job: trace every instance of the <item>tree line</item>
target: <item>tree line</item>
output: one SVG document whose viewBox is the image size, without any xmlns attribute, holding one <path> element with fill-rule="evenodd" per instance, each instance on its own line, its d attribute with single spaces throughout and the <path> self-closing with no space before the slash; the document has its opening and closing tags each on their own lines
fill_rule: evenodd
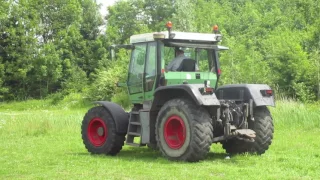
<svg viewBox="0 0 320 180">
<path fill-rule="evenodd" d="M 129 37 L 134 34 L 161 31 L 166 30 L 164 25 L 168 20 L 172 21 L 174 30 L 182 31 L 210 33 L 213 25 L 217 24 L 223 36 L 223 44 L 231 49 L 220 54 L 222 75 L 220 84 L 241 83 L 267 83 L 284 96 L 297 98 L 302 101 L 313 101 L 319 99 L 320 65 L 320 1 L 308 0 L 264 0 L 260 1 L 244 0 L 139 0 L 119 0 L 112 6 L 108 7 L 108 13 L 105 18 L 100 16 L 99 7 L 94 0 L 58 0 L 54 1 L 46 0 L 0 0 L 1 4 L 0 11 L 0 101 L 17 100 L 23 100 L 33 98 L 43 98 L 56 94 L 63 96 L 72 93 L 79 93 L 90 99 L 102 99 L 109 100 L 113 98 L 121 102 L 126 102 L 126 91 L 115 87 L 115 82 L 125 80 L 130 56 L 124 51 L 118 52 L 117 61 L 111 61 L 109 57 L 108 46 L 115 44 L 124 44 L 129 42 Z"/>
</svg>

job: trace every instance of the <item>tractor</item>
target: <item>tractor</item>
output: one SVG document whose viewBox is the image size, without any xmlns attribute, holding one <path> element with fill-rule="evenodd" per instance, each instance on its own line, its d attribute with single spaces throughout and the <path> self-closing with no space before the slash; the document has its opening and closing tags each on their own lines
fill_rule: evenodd
<svg viewBox="0 0 320 180">
<path fill-rule="evenodd" d="M 219 45 L 223 37 L 215 24 L 211 33 L 196 33 L 172 31 L 172 22 L 166 23 L 167 31 L 134 35 L 130 37 L 130 43 L 125 45 L 111 45 L 111 54 L 115 55 L 116 49 L 125 48 L 131 52 L 127 81 L 122 83 L 118 83 L 117 86 L 127 88 L 132 106 L 131 112 L 127 112 L 118 104 L 106 101 L 100 101 L 94 102 L 95 106 L 86 113 L 83 119 L 81 128 L 82 140 L 87 150 L 93 154 L 99 154 L 116 155 L 121 151 L 124 144 L 137 147 L 146 146 L 160 151 L 166 159 L 178 161 L 196 162 L 205 159 L 213 143 L 221 143 L 227 154 L 247 153 L 262 154 L 268 149 L 272 142 L 274 129 L 272 115 L 266 106 L 275 106 L 274 93 L 270 86 L 263 84 L 235 84 L 218 86 L 221 73 L 219 60 L 220 52 L 229 48 Z M 185 56 L 180 65 L 175 71 L 169 71 L 166 66 L 175 56 L 175 52 L 183 49 Z"/>
</svg>

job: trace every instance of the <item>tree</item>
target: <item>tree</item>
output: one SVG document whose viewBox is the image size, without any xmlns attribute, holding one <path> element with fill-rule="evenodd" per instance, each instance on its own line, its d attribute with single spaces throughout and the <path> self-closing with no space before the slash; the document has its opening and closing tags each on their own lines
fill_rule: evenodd
<svg viewBox="0 0 320 180">
<path fill-rule="evenodd" d="M 135 0 L 131 2 L 127 1 L 119 1 L 115 3 L 116 4 L 108 8 L 109 13 L 106 18 L 107 22 L 107 28 L 106 32 L 109 43 L 109 45 L 114 44 L 112 43 L 119 44 L 123 44 L 128 43 L 128 40 L 131 35 L 141 32 L 142 27 L 146 25 L 143 22 L 143 15 L 141 11 L 141 7 L 136 5 L 140 4 Z"/>
<path fill-rule="evenodd" d="M 43 45 L 40 50 L 35 59 L 33 67 L 33 71 L 30 73 L 29 78 L 29 82 L 33 90 L 33 91 L 29 93 L 34 97 L 38 97 L 42 98 L 47 96 L 49 94 L 56 92 L 60 86 L 59 81 L 62 76 L 62 65 L 59 56 L 58 52 L 57 52 L 53 43 L 48 43 L 44 45 Z"/>
<path fill-rule="evenodd" d="M 165 25 L 164 25 L 168 20 L 173 21 L 173 17 L 177 6 L 174 0 L 156 0 L 158 1 L 150 0 L 144 0 L 143 3 L 141 11 L 143 11 L 145 24 L 147 24 L 149 29 L 153 31 L 161 31 L 165 29 Z M 187 19 L 187 17 L 183 17 L 183 19 Z"/>
<path fill-rule="evenodd" d="M 28 74 L 32 68 L 32 63 L 36 53 L 37 48 L 36 47 L 35 30 L 34 25 L 36 21 L 35 17 L 32 11 L 29 11 L 30 5 L 25 1 L 19 1 L 19 3 L 13 3 L 10 0 L 7 5 L 7 6 L 10 11 L 7 11 L 7 14 L 4 26 L 1 31 L 6 33 L 2 39 L 1 45 L 2 47 L 2 58 L 1 67 L 5 71 L 1 73 L 4 74 L 3 82 L 3 86 L 9 91 L 3 96 L 7 99 L 24 99 L 28 97 L 27 93 L 29 89 L 28 82 Z"/>
<path fill-rule="evenodd" d="M 196 31 L 195 22 L 196 19 L 194 18 L 195 10 L 195 1 L 193 0 L 176 0 L 175 4 L 174 5 L 175 9 L 176 9 L 173 16 L 175 23 L 175 27 L 177 30 L 191 32 Z"/>
</svg>

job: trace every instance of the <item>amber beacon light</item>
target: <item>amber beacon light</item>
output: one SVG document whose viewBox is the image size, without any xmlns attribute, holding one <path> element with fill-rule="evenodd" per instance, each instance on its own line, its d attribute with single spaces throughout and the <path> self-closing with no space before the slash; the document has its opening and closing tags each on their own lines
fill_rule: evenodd
<svg viewBox="0 0 320 180">
<path fill-rule="evenodd" d="M 173 22 L 169 21 L 166 23 L 166 27 L 171 29 L 172 27 L 172 23 Z"/>
<path fill-rule="evenodd" d="M 168 35 L 170 39 L 173 39 L 175 36 L 175 34 L 171 32 L 172 30 L 172 25 L 173 25 L 171 21 L 168 21 L 166 24 L 166 26 L 168 30 Z"/>
<path fill-rule="evenodd" d="M 212 28 L 214 33 L 217 34 L 219 31 L 218 25 L 214 25 L 213 28 Z"/>
</svg>

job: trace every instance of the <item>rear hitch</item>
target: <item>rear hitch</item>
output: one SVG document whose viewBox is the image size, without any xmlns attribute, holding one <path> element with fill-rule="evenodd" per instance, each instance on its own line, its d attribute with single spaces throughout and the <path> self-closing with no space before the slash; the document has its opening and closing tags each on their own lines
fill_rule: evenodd
<svg viewBox="0 0 320 180">
<path fill-rule="evenodd" d="M 238 107 L 241 112 L 241 124 L 237 125 L 234 124 L 234 119 L 233 115 L 231 111 L 235 111 L 236 106 L 232 105 L 235 103 L 233 101 L 225 100 L 220 100 L 221 106 L 221 115 L 219 120 L 217 121 L 220 121 L 223 127 L 223 134 L 224 135 L 213 138 L 212 143 L 217 142 L 235 138 L 248 142 L 254 142 L 254 140 L 256 136 L 256 132 L 248 128 L 248 120 L 253 121 L 254 121 L 253 114 L 253 101 L 252 99 L 247 103 L 243 103 L 241 108 L 239 107 Z"/>
<path fill-rule="evenodd" d="M 249 142 L 254 142 L 254 137 L 255 139 L 256 135 L 255 131 L 254 131 L 250 129 L 237 129 L 235 132 L 236 135 L 234 136 L 238 139 L 243 140 Z"/>
<path fill-rule="evenodd" d="M 225 136 L 225 135 L 213 138 L 212 143 L 213 143 L 230 139 L 235 138 L 248 142 L 254 142 L 254 137 L 255 139 L 256 135 L 255 131 L 254 131 L 250 129 L 237 129 L 233 131 L 227 136 Z"/>
<path fill-rule="evenodd" d="M 224 136 L 227 137 L 229 136 L 231 132 L 231 128 L 230 119 L 231 118 L 230 113 L 229 105 L 226 101 L 226 103 L 221 103 L 221 107 L 223 108 L 222 117 L 223 124 L 224 130 Z"/>
</svg>

